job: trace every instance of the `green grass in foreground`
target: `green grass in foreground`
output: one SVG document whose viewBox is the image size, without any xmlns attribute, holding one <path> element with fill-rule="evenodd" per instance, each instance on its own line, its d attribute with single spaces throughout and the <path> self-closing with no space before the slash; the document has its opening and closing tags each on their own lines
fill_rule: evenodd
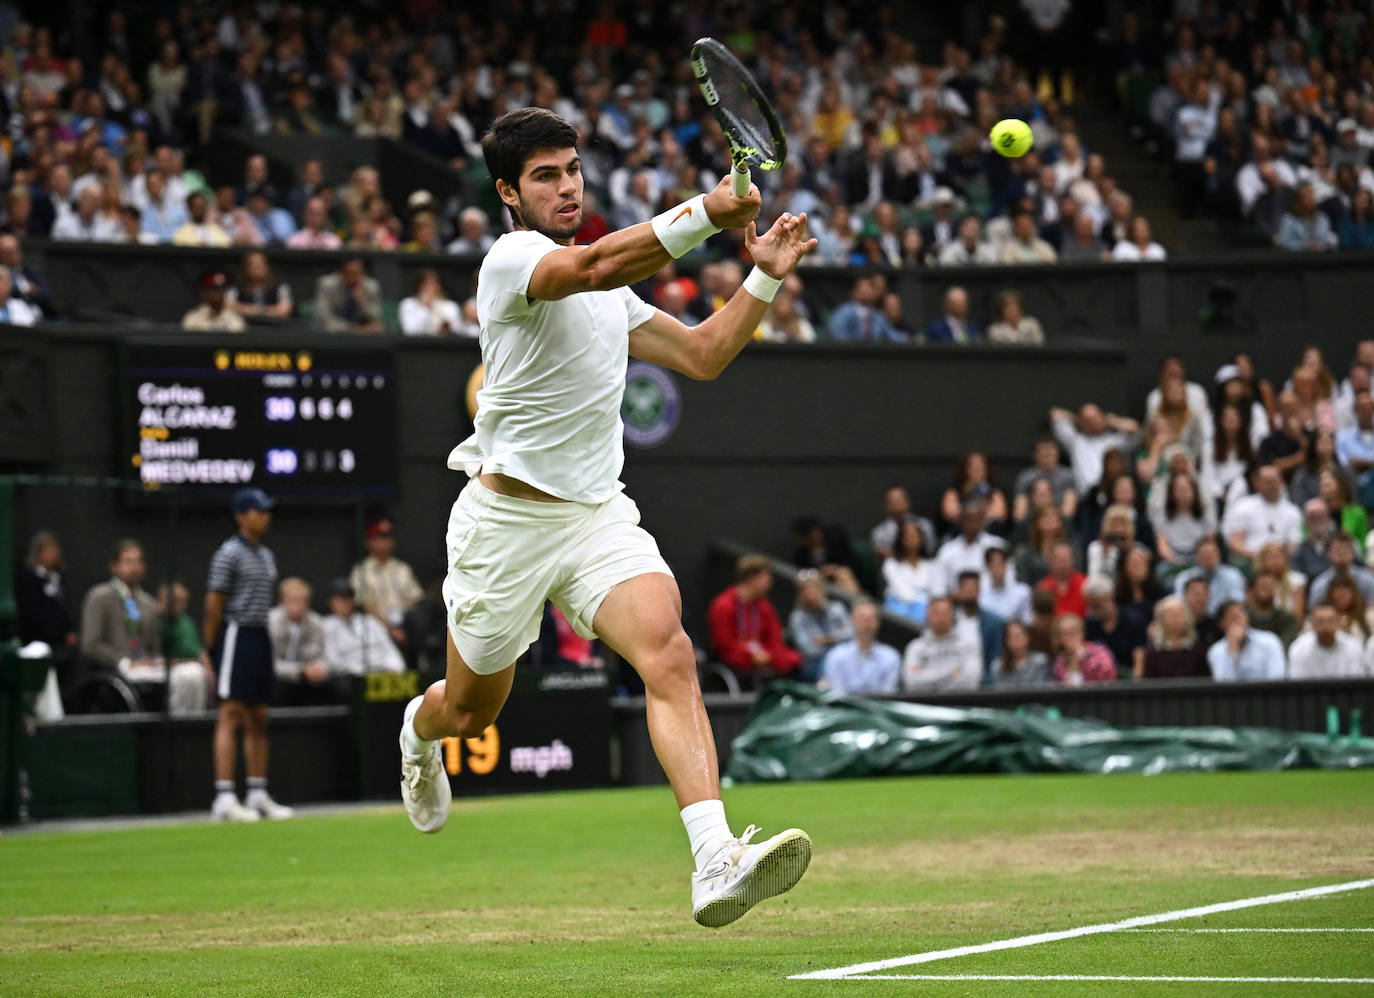
<svg viewBox="0 0 1374 998">
<path fill-rule="evenodd" d="M 690 921 L 686 839 L 666 788 L 459 800 L 446 830 L 434 837 L 415 833 L 399 808 L 249 826 L 190 825 L 0 837 L 0 995 L 48 996 L 451 995 L 921 995 L 1297 995 L 1369 993 L 1370 985 L 1322 985 L 791 981 L 789 974 L 1374 876 L 1374 771 L 1114 777 L 1059 776 L 897 779 L 740 787 L 726 792 L 732 823 L 806 827 L 816 841 L 816 860 L 797 889 L 721 931 L 704 930 Z M 1365 934 L 1254 935 L 1141 933 L 1099 936 L 922 965 L 893 973 L 1077 974 L 1374 977 L 1374 937 Z M 1374 927 L 1374 889 L 1163 927 Z"/>
</svg>

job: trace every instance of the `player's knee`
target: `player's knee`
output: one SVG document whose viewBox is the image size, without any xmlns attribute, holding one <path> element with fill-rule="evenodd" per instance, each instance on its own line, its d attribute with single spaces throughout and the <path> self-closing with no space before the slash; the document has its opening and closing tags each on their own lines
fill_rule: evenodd
<svg viewBox="0 0 1374 998">
<path fill-rule="evenodd" d="M 690 638 L 680 629 L 663 637 L 641 656 L 641 660 L 635 663 L 646 684 L 658 685 L 696 682 L 696 665 L 695 654 Z"/>
<path fill-rule="evenodd" d="M 479 737 L 495 721 L 495 715 L 488 712 L 463 712 L 456 717 L 456 729 L 455 733 L 458 737 L 471 738 Z"/>
</svg>

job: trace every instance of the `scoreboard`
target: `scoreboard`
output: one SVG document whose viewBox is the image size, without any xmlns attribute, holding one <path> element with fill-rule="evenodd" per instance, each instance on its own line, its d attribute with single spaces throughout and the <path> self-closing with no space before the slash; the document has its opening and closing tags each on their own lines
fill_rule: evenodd
<svg viewBox="0 0 1374 998">
<path fill-rule="evenodd" d="M 134 339 L 127 344 L 120 386 L 120 418 L 126 443 L 124 471 L 150 493 L 167 486 L 217 496 L 251 484 L 272 494 L 351 497 L 389 494 L 395 488 L 396 381 L 392 351 L 353 345 L 285 348 L 248 341 L 242 344 Z"/>
</svg>

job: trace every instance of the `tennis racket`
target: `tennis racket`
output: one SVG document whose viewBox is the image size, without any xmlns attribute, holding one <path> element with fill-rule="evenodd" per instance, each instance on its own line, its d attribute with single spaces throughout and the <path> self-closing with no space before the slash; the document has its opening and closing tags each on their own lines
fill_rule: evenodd
<svg viewBox="0 0 1374 998">
<path fill-rule="evenodd" d="M 751 183 L 751 165 L 769 172 L 780 168 L 786 157 L 786 137 L 777 113 L 752 76 L 726 46 L 707 36 L 695 42 L 691 54 L 692 70 L 703 96 L 722 129 L 731 149 L 734 166 L 732 174 L 732 191 L 738 197 L 747 196 Z"/>
</svg>

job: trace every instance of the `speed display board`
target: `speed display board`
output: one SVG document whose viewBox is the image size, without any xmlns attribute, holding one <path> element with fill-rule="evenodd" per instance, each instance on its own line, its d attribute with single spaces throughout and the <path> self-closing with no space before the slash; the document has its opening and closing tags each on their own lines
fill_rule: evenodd
<svg viewBox="0 0 1374 998">
<path fill-rule="evenodd" d="M 252 343 L 224 346 L 222 340 L 203 343 L 134 340 L 128 344 L 121 382 L 121 419 L 127 444 L 124 469 L 149 493 L 168 486 L 216 495 L 251 485 L 278 494 L 349 496 L 387 494 L 395 488 L 395 370 L 390 350 L 349 346 L 287 349 Z"/>
</svg>

